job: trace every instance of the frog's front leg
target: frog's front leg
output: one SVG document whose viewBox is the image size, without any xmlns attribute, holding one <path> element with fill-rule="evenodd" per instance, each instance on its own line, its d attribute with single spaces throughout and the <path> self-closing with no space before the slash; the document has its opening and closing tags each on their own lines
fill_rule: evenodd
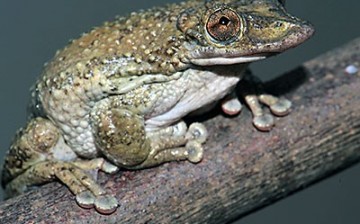
<svg viewBox="0 0 360 224">
<path fill-rule="evenodd" d="M 145 125 L 144 118 L 138 114 L 135 110 L 128 108 L 113 108 L 107 104 L 106 100 L 95 109 L 91 116 L 93 127 L 96 145 L 109 160 L 118 166 L 130 169 L 137 169 L 154 166 L 158 165 L 162 163 L 171 161 L 188 160 L 194 163 L 199 162 L 202 158 L 203 153 L 202 144 L 206 141 L 207 133 L 205 128 L 202 124 L 196 123 L 192 124 L 188 129 L 183 121 L 178 124 L 154 131 L 145 131 Z"/>
<path fill-rule="evenodd" d="M 259 130 L 264 131 L 268 131 L 275 125 L 274 117 L 263 109 L 261 104 L 266 105 L 270 110 L 273 115 L 278 116 L 285 116 L 291 111 L 292 102 L 284 98 L 280 98 L 263 92 L 262 82 L 252 75 L 250 71 L 248 71 L 244 78 L 239 84 L 238 88 L 247 105 L 248 105 L 253 115 L 253 123 L 255 127 Z M 236 98 L 234 94 L 230 94 L 222 104 L 223 111 L 227 114 L 235 114 L 240 111 L 241 108 L 239 100 Z M 232 112 L 235 111 L 235 113 L 229 113 L 228 111 Z"/>
<path fill-rule="evenodd" d="M 20 131 L 10 148 L 9 153 L 6 157 L 3 173 L 3 182 L 7 196 L 14 196 L 26 191 L 29 187 L 45 183 L 55 179 L 59 180 L 63 183 L 76 195 L 76 199 L 79 205 L 86 208 L 95 206 L 98 211 L 104 213 L 112 213 L 118 204 L 115 198 L 106 194 L 105 190 L 98 185 L 86 171 L 95 170 L 100 170 L 110 173 L 117 171 L 117 167 L 112 165 L 101 158 L 90 160 L 85 160 L 63 161 L 60 159 L 69 160 L 75 159 L 76 155 L 68 148 L 58 130 L 51 121 L 43 118 L 35 118 L 29 122 L 26 128 Z M 56 154 L 60 152 L 64 154 L 62 158 L 57 158 Z"/>
</svg>

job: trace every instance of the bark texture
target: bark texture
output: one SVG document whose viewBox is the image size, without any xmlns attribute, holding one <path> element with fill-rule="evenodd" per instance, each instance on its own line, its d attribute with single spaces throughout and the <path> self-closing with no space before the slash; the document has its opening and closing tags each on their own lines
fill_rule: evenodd
<svg viewBox="0 0 360 224">
<path fill-rule="evenodd" d="M 57 183 L 52 183 L 10 200 L 0 203 L 0 223 L 227 223 L 256 209 L 271 203 L 351 165 L 360 160 L 360 73 L 348 74 L 345 69 L 350 65 L 360 67 L 360 38 L 348 44 L 310 61 L 277 79 L 265 84 L 269 92 L 285 96 L 293 101 L 293 110 L 290 115 L 277 119 L 275 128 L 269 132 L 259 132 L 252 126 L 250 114 L 245 108 L 240 116 L 231 118 L 218 114 L 203 118 L 210 134 L 209 140 L 206 144 L 203 162 L 196 165 L 186 162 L 173 162 L 154 168 L 138 171 L 124 171 L 114 175 L 100 175 L 101 183 L 117 197 L 121 205 L 113 215 L 100 215 L 92 209 L 80 209 L 74 201 L 74 196 L 64 187 Z"/>
</svg>

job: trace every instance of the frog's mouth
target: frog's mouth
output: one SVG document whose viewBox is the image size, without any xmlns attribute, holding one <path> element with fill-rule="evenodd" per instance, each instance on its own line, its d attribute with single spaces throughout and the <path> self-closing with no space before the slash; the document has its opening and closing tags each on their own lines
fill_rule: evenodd
<svg viewBox="0 0 360 224">
<path fill-rule="evenodd" d="M 265 58 L 269 56 L 263 55 L 255 55 L 251 56 L 233 57 L 222 57 L 202 58 L 192 59 L 191 62 L 196 65 L 202 66 L 217 65 L 229 65 L 236 64 L 249 63 L 251 62 L 265 59 Z"/>
</svg>

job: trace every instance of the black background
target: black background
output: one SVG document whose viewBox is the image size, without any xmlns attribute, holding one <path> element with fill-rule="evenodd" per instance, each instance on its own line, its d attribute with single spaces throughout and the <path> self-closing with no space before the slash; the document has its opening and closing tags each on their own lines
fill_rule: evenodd
<svg viewBox="0 0 360 224">
<path fill-rule="evenodd" d="M 65 46 L 69 39 L 78 37 L 81 33 L 110 19 L 117 15 L 122 15 L 139 9 L 167 3 L 180 1 L 153 0 L 149 1 L 141 0 L 130 1 L 120 0 L 97 1 L 93 0 L 76 0 L 48 1 L 42 0 L 32 1 L 20 0 L 16 1 L 6 0 L 0 0 L 0 141 L 1 159 L 7 149 L 16 129 L 25 124 L 25 109 L 29 98 L 28 89 L 33 84 L 40 73 L 44 62 L 48 61 L 54 54 L 56 50 Z M 324 224 L 347 223 L 359 223 L 360 217 L 359 209 L 360 197 L 360 164 L 339 174 L 325 180 L 307 189 L 243 218 L 239 223 L 255 224 L 260 223 Z M 300 1 L 288 0 L 287 5 L 289 12 L 301 18 L 311 21 L 316 26 L 316 35 L 304 45 L 273 58 L 252 65 L 254 73 L 264 79 L 269 79 L 290 69 L 313 57 L 342 44 L 360 35 L 359 1 L 350 0 L 346 1 L 332 0 L 323 1 L 305 0 Z"/>
</svg>

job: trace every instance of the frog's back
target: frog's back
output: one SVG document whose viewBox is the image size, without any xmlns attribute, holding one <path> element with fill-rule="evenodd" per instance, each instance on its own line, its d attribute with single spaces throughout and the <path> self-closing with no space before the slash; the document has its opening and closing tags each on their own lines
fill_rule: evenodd
<svg viewBox="0 0 360 224">
<path fill-rule="evenodd" d="M 61 73 L 73 73 L 73 76 L 89 75 L 94 68 L 100 68 L 105 67 L 109 70 L 109 64 L 122 64 L 112 71 L 104 71 L 104 75 L 109 76 L 124 76 L 157 73 L 163 73 L 171 67 L 164 68 L 164 63 L 168 62 L 170 57 L 176 53 L 177 49 L 185 38 L 183 34 L 178 29 L 176 24 L 178 15 L 186 7 L 192 7 L 197 1 L 189 1 L 193 3 L 172 4 L 162 8 L 155 8 L 130 14 L 129 16 L 124 17 L 120 17 L 111 22 L 107 22 L 100 26 L 93 29 L 89 32 L 84 34 L 79 38 L 71 41 L 67 47 L 57 52 L 55 56 L 46 66 L 42 77 L 46 79 L 52 79 L 61 78 Z M 118 67 L 125 67 L 124 71 Z M 56 80 L 57 84 L 60 81 Z"/>
</svg>

